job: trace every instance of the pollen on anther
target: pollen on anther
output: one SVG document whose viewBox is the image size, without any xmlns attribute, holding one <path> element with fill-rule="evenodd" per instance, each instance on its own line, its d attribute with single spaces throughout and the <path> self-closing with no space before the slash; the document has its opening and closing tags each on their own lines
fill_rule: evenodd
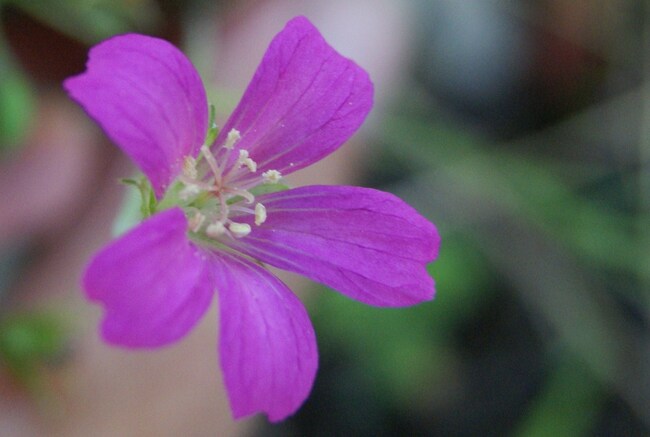
<svg viewBox="0 0 650 437">
<path fill-rule="evenodd" d="M 241 135 L 239 131 L 236 129 L 231 129 L 228 134 L 226 140 L 226 141 L 223 147 L 227 149 L 232 149 L 235 143 L 240 139 L 241 139 Z"/>
<path fill-rule="evenodd" d="M 275 184 L 279 182 L 281 178 L 281 174 L 279 171 L 275 170 L 269 170 L 262 173 L 263 182 L 266 184 Z"/>
<path fill-rule="evenodd" d="M 251 233 L 251 226 L 245 223 L 239 223 L 233 222 L 229 224 L 228 228 L 232 234 L 236 237 L 244 237 Z"/>
<path fill-rule="evenodd" d="M 257 170 L 257 164 L 254 160 L 249 157 L 249 154 L 247 150 L 242 149 L 240 150 L 239 151 L 239 157 L 238 162 L 240 166 L 245 166 L 254 174 Z"/>
<path fill-rule="evenodd" d="M 183 168 L 183 174 L 187 177 L 193 180 L 197 179 L 197 176 L 196 161 L 193 157 L 189 156 L 184 157 Z"/>
<path fill-rule="evenodd" d="M 222 222 L 214 222 L 207 226 L 206 231 L 206 233 L 209 237 L 216 238 L 222 235 L 226 232 L 226 229 Z"/>
<path fill-rule="evenodd" d="M 255 224 L 258 226 L 265 222 L 267 218 L 267 215 L 265 206 L 261 203 L 257 203 L 255 206 Z"/>
</svg>

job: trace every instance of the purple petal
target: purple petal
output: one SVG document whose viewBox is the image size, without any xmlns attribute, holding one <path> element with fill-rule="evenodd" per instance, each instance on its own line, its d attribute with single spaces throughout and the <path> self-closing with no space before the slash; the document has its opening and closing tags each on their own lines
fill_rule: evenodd
<svg viewBox="0 0 650 437">
<path fill-rule="evenodd" d="M 188 59 L 176 48 L 166 41 L 142 35 L 130 34 L 107 39 L 90 50 L 86 73 L 65 80 L 64 88 L 101 126 L 109 137 L 135 162 L 151 181 L 158 197 L 162 195 L 167 186 L 181 171 L 183 158 L 188 155 L 195 156 L 203 142 L 207 131 L 208 111 L 206 96 L 200 77 Z"/>
<path fill-rule="evenodd" d="M 343 57 L 327 44 L 314 26 L 303 16 L 290 21 L 271 43 L 241 101 L 222 130 L 216 145 L 224 144 L 227 133 L 233 128 L 239 130 L 243 136 L 237 146 L 248 150 L 252 159 L 257 162 L 259 173 L 273 168 L 286 175 L 321 159 L 341 146 L 359 127 L 372 107 L 373 88 L 367 73 L 353 62 Z M 253 175 L 241 169 L 232 181 L 241 184 Z"/>
<path fill-rule="evenodd" d="M 258 412 L 265 412 L 271 421 L 279 421 L 294 413 L 306 399 L 312 387 L 317 367 L 317 348 L 313 328 L 303 305 L 282 282 L 262 268 L 241 258 L 223 253 L 214 253 L 214 276 L 217 281 L 220 312 L 220 360 L 233 414 L 237 418 Z"/>
<path fill-rule="evenodd" d="M 233 219 L 240 222 L 248 222 L 254 230 L 247 237 L 229 242 L 232 247 L 246 254 L 280 268 L 296 272 L 323 283 L 359 301 L 376 306 L 401 306 L 413 304 L 433 298 L 435 284 L 426 270 L 426 264 L 436 258 L 440 241 L 438 233 L 433 225 L 400 199 L 388 193 L 359 187 L 309 186 L 261 196 L 255 200 L 265 204 L 268 216 L 267 221 L 260 226 L 255 226 L 248 215 Z"/>
<path fill-rule="evenodd" d="M 184 214 L 176 208 L 156 214 L 99 252 L 88 266 L 83 279 L 83 286 L 89 299 L 101 302 L 105 309 L 102 331 L 104 339 L 110 343 L 131 347 L 154 347 L 170 343 L 186 334 L 196 323 L 209 306 L 213 293 L 209 269 L 206 268 L 205 255 L 186 238 L 187 223 Z"/>
</svg>

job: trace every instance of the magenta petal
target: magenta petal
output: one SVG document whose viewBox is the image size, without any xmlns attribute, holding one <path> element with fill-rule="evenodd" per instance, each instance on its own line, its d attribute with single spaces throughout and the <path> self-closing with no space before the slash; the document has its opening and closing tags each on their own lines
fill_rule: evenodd
<svg viewBox="0 0 650 437">
<path fill-rule="evenodd" d="M 313 328 L 303 305 L 282 282 L 262 268 L 242 258 L 222 253 L 214 253 L 214 276 L 217 283 L 220 312 L 220 359 L 225 382 L 234 416 L 238 418 L 258 412 L 265 412 L 271 421 L 279 421 L 294 413 L 302 404 L 311 390 L 317 368 L 317 348 Z"/>
<path fill-rule="evenodd" d="M 203 142 L 207 131 L 208 111 L 206 95 L 199 75 L 188 59 L 177 48 L 163 40 L 142 35 L 130 34 L 109 39 L 90 49 L 86 72 L 66 80 L 64 86 L 68 93 L 98 122 L 108 135 L 140 168 L 152 182 L 157 196 L 161 196 L 167 186 L 181 170 L 183 157 L 190 155 L 195 156 Z"/>
<path fill-rule="evenodd" d="M 156 214 L 99 252 L 88 266 L 83 279 L 83 286 L 89 299 L 101 302 L 105 309 L 102 331 L 104 339 L 110 343 L 132 347 L 153 347 L 170 343 L 186 334 L 196 323 L 208 307 L 214 291 L 211 282 L 210 271 L 206 268 L 205 255 L 186 238 L 187 223 L 184 214 L 177 208 Z"/>
<path fill-rule="evenodd" d="M 252 159 L 257 162 L 259 171 L 274 169 L 286 175 L 321 159 L 341 146 L 359 127 L 372 107 L 373 88 L 367 73 L 353 62 L 343 57 L 327 44 L 314 26 L 303 16 L 290 21 L 271 43 L 241 101 L 222 130 L 216 144 L 224 144 L 227 133 L 233 128 L 239 130 L 243 136 L 237 146 L 248 150 Z M 241 183 L 254 175 L 242 170 L 233 178 L 234 182 Z"/>
<path fill-rule="evenodd" d="M 404 306 L 431 299 L 434 293 L 434 284 L 426 269 L 426 264 L 436 258 L 440 241 L 439 235 L 433 225 L 400 199 L 388 193 L 359 187 L 319 186 L 309 186 L 261 196 L 256 199 L 266 206 L 268 218 L 261 226 L 255 226 L 246 215 L 234 219 L 249 223 L 253 229 L 249 236 L 227 243 L 234 248 L 255 258 L 280 268 L 299 273 L 329 286 L 359 301 L 376 306 Z"/>
</svg>

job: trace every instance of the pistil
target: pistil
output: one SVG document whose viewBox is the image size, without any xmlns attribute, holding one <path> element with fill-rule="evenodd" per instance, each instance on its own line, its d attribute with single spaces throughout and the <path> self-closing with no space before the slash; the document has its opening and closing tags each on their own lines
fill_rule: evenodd
<svg viewBox="0 0 650 437">
<path fill-rule="evenodd" d="M 225 235 L 231 238 L 241 238 L 250 234 L 252 230 L 250 225 L 246 223 L 235 222 L 230 217 L 231 212 L 253 214 L 256 227 L 261 225 L 267 220 L 267 212 L 265 206 L 260 202 L 255 203 L 255 196 L 246 189 L 228 185 L 229 174 L 239 168 L 245 168 L 252 173 L 257 173 L 257 164 L 250 156 L 247 150 L 239 149 L 239 155 L 235 165 L 225 171 L 235 144 L 242 138 L 238 130 L 234 129 L 228 133 L 225 143 L 217 150 L 226 149 L 220 154 L 213 154 L 207 145 L 201 145 L 199 159 L 206 159 L 208 174 L 199 175 L 198 161 L 191 157 L 187 157 L 184 162 L 182 175 L 178 178 L 183 185 L 179 193 L 180 199 L 187 203 L 186 209 L 190 212 L 188 222 L 188 229 L 192 232 L 197 233 L 204 232 L 209 238 L 218 239 Z M 277 170 L 269 170 L 261 174 L 260 183 L 277 183 L 281 176 Z M 205 202 L 206 197 L 201 194 L 206 193 L 210 197 L 214 198 L 216 202 Z M 250 205 L 255 204 L 254 208 L 241 205 L 240 201 Z M 204 199 L 196 203 L 199 198 Z M 215 156 L 219 156 L 219 161 Z"/>
</svg>

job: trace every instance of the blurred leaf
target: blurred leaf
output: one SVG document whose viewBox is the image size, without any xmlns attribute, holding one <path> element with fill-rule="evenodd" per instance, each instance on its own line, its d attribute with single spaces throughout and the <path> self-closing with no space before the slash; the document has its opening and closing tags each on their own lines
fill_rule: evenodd
<svg viewBox="0 0 650 437">
<path fill-rule="evenodd" d="M 152 31 L 157 25 L 160 18 L 160 12 L 155 2 L 151 0 L 61 0 L 57 1 L 43 0 L 12 0 L 10 2 L 32 16 L 73 37 L 89 44 L 95 43 L 112 35 L 134 31 Z"/>
<path fill-rule="evenodd" d="M 428 266 L 428 270 L 436 282 L 436 296 L 431 312 L 432 322 L 438 331 L 445 331 L 444 336 L 461 322 L 472 318 L 473 312 L 483 306 L 492 296 L 490 292 L 492 282 L 494 278 L 487 260 L 482 254 L 479 248 L 462 235 L 442 232 L 442 241 L 439 258 Z"/>
<path fill-rule="evenodd" d="M 602 387 L 598 384 L 581 363 L 571 359 L 571 354 L 564 353 L 561 358 L 562 362 L 556 365 L 541 393 L 533 403 L 514 435 L 520 437 L 570 437 L 588 435 L 593 426 L 599 410 L 603 403 Z"/>
<path fill-rule="evenodd" d="M 0 152 L 16 147 L 22 143 L 28 131 L 31 121 L 34 116 L 35 98 L 34 94 L 28 82 L 24 77 L 13 65 L 8 57 L 6 52 L 1 52 L 7 48 L 4 48 L 0 40 Z"/>
<path fill-rule="evenodd" d="M 470 195 L 487 203 L 493 203 L 530 223 L 569 247 L 578 255 L 593 262 L 640 275 L 650 280 L 650 262 L 638 262 L 649 258 L 647 249 L 635 233 L 639 219 L 650 228 L 650 215 L 635 218 L 601 206 L 587 200 L 572 190 L 556 173 L 551 165 L 493 147 L 488 151 L 471 135 L 463 134 L 452 129 L 412 118 L 394 117 L 386 123 L 385 135 L 388 141 L 400 145 L 401 155 L 422 166 L 443 171 Z"/>
<path fill-rule="evenodd" d="M 6 293 L 8 292 L 13 281 L 20 277 L 21 271 L 21 267 L 27 255 L 27 251 L 26 244 L 21 244 L 17 242 L 5 247 L 0 247 L 0 310 L 6 299 Z"/>
<path fill-rule="evenodd" d="M 334 293 L 323 294 L 311 311 L 318 332 L 322 349 L 332 351 L 342 347 L 349 351 L 355 358 L 364 360 L 363 367 L 378 382 L 377 391 L 386 402 L 409 408 L 416 404 L 415 400 L 432 396 L 431 387 L 443 387 L 449 371 L 455 367 L 455 357 L 451 343 L 452 339 L 451 331 L 471 317 L 491 296 L 490 288 L 489 266 L 476 248 L 468 241 L 456 235 L 443 236 L 443 242 L 439 259 L 428 267 L 436 280 L 437 294 L 434 301 L 407 308 L 379 308 L 367 306 Z"/>
<path fill-rule="evenodd" d="M 413 397 L 422 389 L 422 383 L 430 374 L 432 379 L 444 373 L 436 371 L 446 367 L 446 363 L 450 356 L 439 347 L 444 347 L 439 341 L 438 334 L 427 325 L 433 303 L 426 303 L 415 307 L 402 309 L 369 307 L 340 296 L 329 295 L 319 300 L 311 312 L 316 329 L 319 333 L 319 343 L 323 354 L 345 353 L 359 361 L 358 365 L 368 373 L 371 380 L 381 382 L 376 385 L 375 391 L 384 403 L 394 403 L 399 404 L 405 401 L 410 405 Z"/>
<path fill-rule="evenodd" d="M 52 314 L 44 313 L 27 313 L 8 316 L 0 323 L 0 362 L 19 380 L 32 388 L 37 382 L 39 377 L 39 371 L 44 364 L 58 357 L 64 349 L 66 337 L 64 328 L 61 321 Z"/>
</svg>

